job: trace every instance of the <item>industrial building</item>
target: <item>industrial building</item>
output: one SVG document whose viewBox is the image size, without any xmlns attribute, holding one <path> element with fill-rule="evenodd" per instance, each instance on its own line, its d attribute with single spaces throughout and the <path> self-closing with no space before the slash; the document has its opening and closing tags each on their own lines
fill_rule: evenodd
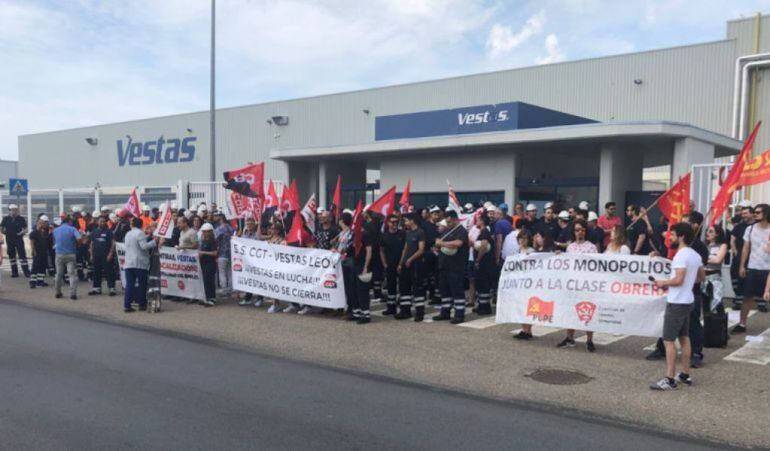
<svg viewBox="0 0 770 451">
<path fill-rule="evenodd" d="M 569 205 L 585 199 L 594 205 L 644 198 L 644 172 L 658 176 L 650 185 L 661 189 L 696 165 L 714 164 L 715 158 L 736 155 L 753 122 L 765 120 L 755 151 L 770 146 L 770 85 L 762 78 L 770 61 L 770 17 L 761 16 L 728 21 L 725 40 L 619 55 L 260 104 L 216 110 L 216 173 L 259 161 L 266 162 L 267 177 L 280 181 L 297 180 L 303 198 L 316 191 L 321 205 L 327 204 L 338 174 L 342 175 L 347 200 L 396 184 L 401 189 L 411 179 L 414 204 L 445 203 L 449 180 L 463 202 L 482 200 L 543 203 L 555 199 Z M 211 195 L 187 183 L 209 180 L 209 115 L 206 111 L 28 135 L 19 137 L 19 174 L 29 180 L 31 189 L 49 189 L 39 194 L 48 202 L 30 207 L 35 211 L 48 208 L 56 195 L 61 206 L 69 203 L 60 190 L 80 189 L 88 203 L 89 190 L 98 191 L 96 205 L 112 194 L 118 200 L 121 187 L 141 185 L 146 198 L 158 201 L 173 195 L 182 201 L 210 199 Z M 695 195 L 701 209 L 710 195 L 713 174 L 706 171 L 696 177 Z M 770 198 L 757 190 L 753 197 Z"/>
</svg>

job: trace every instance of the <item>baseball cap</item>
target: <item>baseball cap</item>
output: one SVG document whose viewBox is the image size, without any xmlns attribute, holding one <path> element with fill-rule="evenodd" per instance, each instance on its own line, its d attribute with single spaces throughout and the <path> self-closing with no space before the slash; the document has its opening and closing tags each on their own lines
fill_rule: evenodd
<svg viewBox="0 0 770 451">
<path fill-rule="evenodd" d="M 508 208 L 509 208 L 507 203 L 502 203 L 500 204 L 499 204 L 498 208 L 502 210 L 506 210 L 507 212 Z"/>
</svg>

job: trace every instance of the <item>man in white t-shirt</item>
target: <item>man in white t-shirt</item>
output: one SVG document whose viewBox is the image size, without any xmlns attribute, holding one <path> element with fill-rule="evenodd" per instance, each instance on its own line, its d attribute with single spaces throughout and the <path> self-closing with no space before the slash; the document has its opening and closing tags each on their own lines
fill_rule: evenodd
<svg viewBox="0 0 770 451">
<path fill-rule="evenodd" d="M 649 387 L 654 390 L 672 390 L 678 387 L 677 381 L 688 385 L 692 385 L 692 379 L 689 374 L 689 370 L 692 351 L 689 336 L 689 326 L 690 314 L 695 299 L 692 288 L 695 283 L 704 280 L 705 276 L 701 256 L 695 251 L 690 246 L 694 238 L 694 231 L 689 223 L 678 223 L 671 229 L 671 245 L 678 249 L 671 265 L 672 269 L 671 279 L 665 280 L 656 280 L 655 285 L 659 288 L 668 288 L 667 299 L 663 330 L 663 342 L 665 347 L 666 363 L 666 377 Z M 676 356 L 675 341 L 678 337 L 680 343 L 682 371 L 675 378 Z"/>
<path fill-rule="evenodd" d="M 743 237 L 744 242 L 741 257 L 739 273 L 740 277 L 744 278 L 744 301 L 741 306 L 740 321 L 732 330 L 733 334 L 746 332 L 748 315 L 756 298 L 762 301 L 766 282 L 770 271 L 770 206 L 766 204 L 759 204 L 753 208 L 755 223 L 747 227 Z"/>
</svg>

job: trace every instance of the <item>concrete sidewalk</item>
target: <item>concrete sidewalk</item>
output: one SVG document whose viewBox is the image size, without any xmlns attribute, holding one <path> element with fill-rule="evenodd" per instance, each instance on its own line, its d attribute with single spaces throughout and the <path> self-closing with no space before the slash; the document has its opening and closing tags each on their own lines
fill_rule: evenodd
<svg viewBox="0 0 770 451">
<path fill-rule="evenodd" d="M 165 301 L 161 314 L 122 313 L 122 297 L 87 296 L 87 284 L 80 283 L 80 300 L 54 299 L 52 288 L 29 290 L 26 279 L 10 279 L 5 272 L 1 297 L 8 301 L 131 326 L 155 329 L 213 340 L 239 348 L 446 388 L 500 400 L 537 405 L 547 410 L 568 410 L 579 416 L 618 421 L 655 430 L 749 447 L 770 447 L 770 370 L 768 366 L 723 360 L 746 343 L 742 337 L 733 338 L 726 349 L 707 349 L 705 367 L 693 371 L 695 385 L 672 392 L 650 392 L 648 385 L 663 376 L 664 363 L 644 361 L 644 348 L 655 340 L 642 337 L 626 337 L 598 347 L 596 354 L 588 354 L 580 343 L 577 348 L 562 350 L 554 348 L 563 335 L 559 330 L 529 342 L 515 342 L 511 337 L 514 324 L 489 324 L 485 318 L 481 328 L 451 326 L 445 322 L 423 323 L 396 320 L 376 314 L 371 325 L 361 325 L 322 315 L 268 314 L 266 308 L 240 307 L 233 301 L 211 308 Z M 527 375 L 542 368 L 565 369 L 585 374 L 587 382 L 579 385 L 552 385 L 539 382 Z M 770 314 L 755 314 L 749 324 L 749 335 L 758 335 L 770 327 Z"/>
</svg>

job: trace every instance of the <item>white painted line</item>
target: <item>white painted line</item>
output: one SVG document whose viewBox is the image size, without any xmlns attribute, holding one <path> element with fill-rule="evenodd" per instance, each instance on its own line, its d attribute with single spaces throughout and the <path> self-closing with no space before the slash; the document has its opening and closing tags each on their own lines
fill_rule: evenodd
<svg viewBox="0 0 770 451">
<path fill-rule="evenodd" d="M 489 316 L 459 324 L 460 327 L 463 327 L 475 329 L 483 329 L 497 325 L 498 323 L 495 322 L 495 318 L 494 314 Z"/>
<path fill-rule="evenodd" d="M 768 329 L 758 336 L 764 338 L 760 341 L 755 339 L 751 341 L 747 341 L 743 346 L 724 358 L 725 360 L 748 363 L 763 365 L 770 363 L 770 329 Z"/>
<path fill-rule="evenodd" d="M 628 337 L 628 335 L 603 333 L 595 332 L 593 339 L 594 344 L 599 345 L 605 346 L 621 340 Z M 586 335 L 583 335 L 575 339 L 576 342 L 584 343 L 588 340 Z"/>
<path fill-rule="evenodd" d="M 532 333 L 533 337 L 540 337 L 562 330 L 558 328 L 554 328 L 543 326 L 534 325 L 532 329 Z M 516 329 L 512 331 L 511 330 L 511 334 L 515 335 L 519 333 L 523 329 Z"/>
</svg>

